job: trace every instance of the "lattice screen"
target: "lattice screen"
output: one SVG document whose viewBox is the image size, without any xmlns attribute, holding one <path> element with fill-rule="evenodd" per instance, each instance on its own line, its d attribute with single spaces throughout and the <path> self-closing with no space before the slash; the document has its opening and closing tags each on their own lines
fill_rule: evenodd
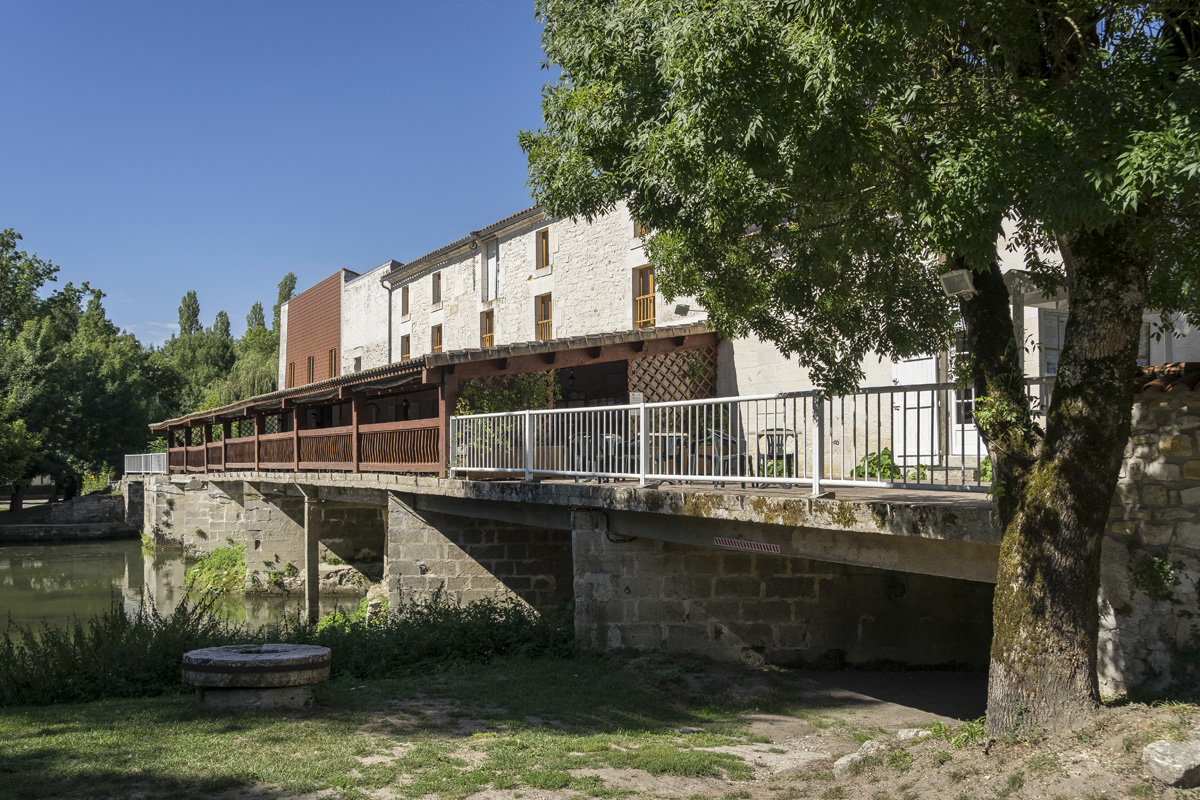
<svg viewBox="0 0 1200 800">
<path fill-rule="evenodd" d="M 646 402 L 668 402 L 710 398 L 716 396 L 717 350 L 715 344 L 694 349 L 644 357 L 629 361 L 629 392 L 643 392 Z"/>
</svg>

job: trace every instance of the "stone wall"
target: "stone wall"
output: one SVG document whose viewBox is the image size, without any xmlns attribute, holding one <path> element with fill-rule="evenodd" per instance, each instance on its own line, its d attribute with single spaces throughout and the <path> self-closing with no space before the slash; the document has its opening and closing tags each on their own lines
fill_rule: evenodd
<svg viewBox="0 0 1200 800">
<path fill-rule="evenodd" d="M 125 500 L 122 494 L 93 494 L 92 495 L 78 496 L 66 501 L 51 503 L 49 513 L 46 522 L 52 524 L 116 523 L 125 521 Z"/>
<path fill-rule="evenodd" d="M 159 546 L 180 547 L 189 554 L 198 557 L 206 555 L 216 548 L 228 546 L 230 539 L 239 544 L 246 542 L 242 484 L 239 480 L 215 483 L 199 478 L 182 481 L 172 481 L 169 476 L 146 476 L 143 532 L 153 537 Z"/>
<path fill-rule="evenodd" d="M 573 589 L 571 536 L 564 532 L 455 515 L 416 510 L 397 495 L 390 496 L 387 566 L 388 594 L 393 607 L 406 600 L 421 600 L 441 589 L 463 603 L 486 598 L 518 598 L 538 610 L 555 612 L 571 599 Z"/>
<path fill-rule="evenodd" d="M 622 647 L 704 653 L 719 660 L 740 659 L 755 663 L 830 667 L 848 664 L 958 665 L 986 669 L 991 635 L 992 585 L 910 573 L 901 573 L 763 553 L 745 553 L 651 540 L 609 536 L 603 514 L 576 510 L 573 531 L 577 636 L 584 646 L 604 649 Z"/>
<path fill-rule="evenodd" d="M 244 521 L 245 558 L 247 571 L 247 583 L 255 588 L 268 589 L 272 587 L 290 589 L 303 585 L 306 542 L 305 535 L 304 498 L 298 495 L 260 490 L 252 484 L 245 484 L 244 493 L 245 516 Z"/>
<path fill-rule="evenodd" d="M 1134 688 L 1154 692 L 1176 686 L 1200 688 L 1200 604 L 1196 598 L 1200 580 L 1200 392 L 1169 392 L 1145 391 L 1138 394 L 1133 413 L 1133 425 L 1103 547 L 1102 564 L 1100 670 L 1102 691 L 1111 696 Z"/>
<path fill-rule="evenodd" d="M 442 325 L 443 351 L 479 347 L 480 313 L 492 310 L 496 345 L 535 340 L 534 297 L 551 293 L 554 337 L 565 337 L 633 328 L 634 269 L 648 264 L 641 240 L 633 236 L 633 225 L 624 205 L 590 223 L 579 220 L 551 220 L 538 215 L 501 230 L 497 238 L 500 258 L 499 293 L 493 300 L 483 300 L 483 276 L 488 241 L 476 250 L 464 250 L 435 265 L 441 276 L 441 303 L 432 303 L 432 272 L 409 282 L 409 314 L 403 315 L 400 286 L 392 293 L 393 361 L 400 360 L 402 336 L 410 336 L 410 356 L 429 354 L 431 326 Z M 386 364 L 387 294 L 373 271 L 344 285 L 342 321 L 343 373 L 351 371 L 354 357 L 360 357 L 362 370 Z M 658 293 L 655 316 L 659 326 L 703 319 L 706 313 L 695 301 L 685 298 L 668 303 Z M 551 267 L 537 268 L 536 232 L 548 227 L 551 232 Z"/>
<path fill-rule="evenodd" d="M 133 530 L 142 531 L 145 513 L 145 499 L 144 482 L 140 477 L 135 480 L 127 476 L 122 482 L 122 495 L 124 507 L 124 522 Z"/>
</svg>

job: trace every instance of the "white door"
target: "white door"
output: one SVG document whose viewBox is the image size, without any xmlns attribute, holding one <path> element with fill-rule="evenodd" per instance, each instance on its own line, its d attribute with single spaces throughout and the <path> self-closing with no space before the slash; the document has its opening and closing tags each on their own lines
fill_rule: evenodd
<svg viewBox="0 0 1200 800">
<path fill-rule="evenodd" d="M 936 394 L 933 390 L 917 391 L 901 391 L 906 387 L 937 383 L 936 357 L 930 356 L 921 356 L 893 363 L 893 381 L 897 390 L 893 397 L 893 462 L 900 465 L 914 466 L 918 464 L 933 465 L 937 460 L 938 427 Z"/>
</svg>

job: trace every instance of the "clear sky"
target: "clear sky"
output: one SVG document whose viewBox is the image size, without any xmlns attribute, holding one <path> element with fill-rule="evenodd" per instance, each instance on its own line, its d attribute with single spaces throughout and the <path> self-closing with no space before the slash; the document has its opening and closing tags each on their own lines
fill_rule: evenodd
<svg viewBox="0 0 1200 800">
<path fill-rule="evenodd" d="M 0 126 L 0 228 L 14 228 L 24 236 L 22 247 L 61 266 L 60 281 L 88 281 L 107 293 L 106 306 L 115 322 L 147 342 L 162 342 L 175 326 L 180 298 L 189 289 L 197 290 L 206 326 L 220 308 L 227 311 L 239 336 L 252 302 L 262 300 L 269 320 L 278 281 L 291 270 L 301 291 L 343 267 L 362 272 L 391 258 L 407 261 L 531 204 L 517 131 L 539 126 L 541 88 L 548 78 L 530 0 L 456 0 L 369 2 L 272 1 L 111 2 L 39 0 L 4 4 L 0 53 L 5 121 Z"/>
</svg>

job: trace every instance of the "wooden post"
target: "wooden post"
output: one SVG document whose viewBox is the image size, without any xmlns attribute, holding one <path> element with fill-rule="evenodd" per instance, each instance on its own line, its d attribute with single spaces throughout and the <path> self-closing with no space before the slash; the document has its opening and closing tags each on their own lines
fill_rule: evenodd
<svg viewBox="0 0 1200 800">
<path fill-rule="evenodd" d="M 228 471 L 228 442 L 231 437 L 232 431 L 232 423 L 228 420 L 222 421 L 222 471 Z"/>
<path fill-rule="evenodd" d="M 354 473 L 358 473 L 360 468 L 360 436 L 359 431 L 360 419 L 364 410 L 363 405 L 363 397 L 357 394 L 351 397 L 352 446 L 351 460 L 352 460 L 351 468 Z"/>
<path fill-rule="evenodd" d="M 208 445 L 212 443 L 212 423 L 205 423 L 202 425 L 204 445 L 204 472 L 209 473 L 208 451 L 209 453 Z"/>
<path fill-rule="evenodd" d="M 443 371 L 443 375 L 439 393 L 439 451 L 442 463 L 439 473 L 439 477 L 446 477 L 448 473 L 448 466 L 450 462 L 449 419 L 452 414 L 457 400 L 458 382 L 458 375 L 451 371 L 454 365 L 449 365 Z"/>
<path fill-rule="evenodd" d="M 305 415 L 297 406 L 293 405 L 291 411 L 292 411 L 293 427 L 292 437 L 293 441 L 293 450 L 294 472 L 300 472 L 300 448 L 299 433 L 302 421 Z"/>
<path fill-rule="evenodd" d="M 254 417 L 254 472 L 260 471 L 260 436 L 265 427 L 265 416 L 260 412 L 255 412 Z"/>
</svg>

